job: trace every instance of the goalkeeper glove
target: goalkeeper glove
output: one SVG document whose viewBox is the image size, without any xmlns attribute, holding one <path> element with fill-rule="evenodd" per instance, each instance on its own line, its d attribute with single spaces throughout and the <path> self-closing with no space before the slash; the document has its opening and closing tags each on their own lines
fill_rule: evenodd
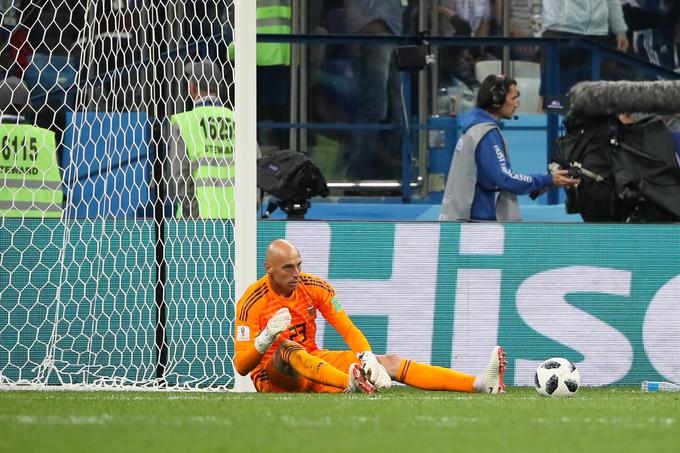
<svg viewBox="0 0 680 453">
<path fill-rule="evenodd" d="M 357 355 L 363 367 L 368 376 L 371 383 L 375 385 L 377 389 L 389 388 L 391 386 L 392 380 L 389 374 L 383 365 L 378 360 L 376 356 L 370 351 L 365 351 Z"/>
<path fill-rule="evenodd" d="M 259 335 L 255 338 L 254 345 L 257 350 L 260 354 L 264 354 L 271 346 L 277 338 L 279 334 L 288 328 L 291 322 L 291 317 L 288 308 L 283 307 L 276 312 L 269 320 L 266 326 Z"/>
</svg>

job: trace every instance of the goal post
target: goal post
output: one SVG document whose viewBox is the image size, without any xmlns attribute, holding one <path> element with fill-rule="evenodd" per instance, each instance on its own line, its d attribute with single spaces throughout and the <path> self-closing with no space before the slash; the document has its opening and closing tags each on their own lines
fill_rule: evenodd
<svg viewBox="0 0 680 453">
<path fill-rule="evenodd" d="M 5 1 L 2 23 L 12 31 L 2 46 L 0 100 L 0 336 L 0 388 L 33 387 L 45 388 L 158 389 L 164 388 L 253 390 L 249 379 L 236 375 L 233 366 L 233 325 L 236 300 L 256 278 L 256 157 L 255 66 L 256 4 L 249 0 L 205 0 L 201 2 L 137 0 L 65 0 L 58 2 L 32 0 L 22 10 Z M 232 40 L 238 60 L 228 57 Z"/>
<path fill-rule="evenodd" d="M 256 159 L 258 146 L 256 140 L 256 100 L 257 92 L 255 80 L 256 68 L 256 2 L 247 0 L 235 0 L 236 11 L 235 46 L 237 58 L 235 64 L 237 94 L 236 99 L 247 99 L 251 102 L 237 102 L 235 108 L 236 130 L 236 148 L 250 150 L 246 153 L 236 153 L 236 222 L 235 226 L 236 260 L 235 285 L 237 298 L 244 294 L 249 285 L 256 281 L 257 273 L 257 236 L 256 183 Z M 255 391 L 254 387 L 249 377 L 240 376 L 235 370 L 235 391 Z"/>
</svg>

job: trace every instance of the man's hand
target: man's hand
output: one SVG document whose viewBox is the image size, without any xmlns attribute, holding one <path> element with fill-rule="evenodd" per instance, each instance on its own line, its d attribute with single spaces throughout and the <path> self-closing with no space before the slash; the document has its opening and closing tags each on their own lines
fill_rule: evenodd
<svg viewBox="0 0 680 453">
<path fill-rule="evenodd" d="M 554 186 L 563 187 L 573 187 L 578 185 L 582 181 L 579 179 L 570 178 L 568 170 L 557 170 L 552 172 L 551 171 L 552 178 L 552 182 Z"/>
<path fill-rule="evenodd" d="M 443 16 L 445 19 L 450 20 L 454 15 L 455 17 L 456 13 L 454 9 L 450 7 L 449 7 L 441 5 L 437 7 L 439 14 Z"/>
<path fill-rule="evenodd" d="M 629 43 L 626 32 L 620 32 L 616 34 L 616 38 L 617 50 L 626 53 L 629 47 Z"/>
<path fill-rule="evenodd" d="M 270 319 L 265 328 L 255 339 L 254 344 L 256 349 L 262 354 L 266 352 L 276 340 L 279 334 L 288 328 L 291 322 L 291 316 L 288 308 L 283 307 L 276 312 Z"/>
<path fill-rule="evenodd" d="M 362 365 L 368 376 L 371 383 L 375 385 L 378 390 L 385 388 L 389 388 L 391 386 L 392 380 L 384 366 L 380 363 L 375 355 L 370 351 L 364 351 L 357 356 L 362 361 Z"/>
<path fill-rule="evenodd" d="M 289 327 L 291 322 L 291 316 L 289 312 L 288 308 L 283 307 L 276 312 L 268 322 L 266 328 L 271 336 L 275 339 L 278 335 Z"/>
</svg>

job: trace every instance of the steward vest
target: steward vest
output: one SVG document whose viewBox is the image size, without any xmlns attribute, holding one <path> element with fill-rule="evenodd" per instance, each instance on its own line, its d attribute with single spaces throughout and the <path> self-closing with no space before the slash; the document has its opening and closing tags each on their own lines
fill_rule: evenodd
<svg viewBox="0 0 680 453">
<path fill-rule="evenodd" d="M 192 169 L 191 174 L 194 185 L 194 195 L 197 202 L 199 212 L 191 214 L 200 218 L 219 219 L 229 219 L 235 216 L 234 182 L 235 176 L 235 167 L 233 155 L 233 112 L 226 107 L 206 106 L 171 116 L 171 123 L 179 127 L 181 136 L 185 143 L 186 152 Z M 182 209 L 180 205 L 177 216 L 182 217 Z"/>
<path fill-rule="evenodd" d="M 62 214 L 62 204 L 63 200 L 62 181 L 56 159 L 56 149 L 55 134 L 51 131 L 26 124 L 0 124 L 0 216 L 7 217 L 41 218 L 48 217 L 59 218 Z"/>
<path fill-rule="evenodd" d="M 291 21 L 292 15 L 291 0 L 257 0 L 256 19 L 256 29 L 258 34 L 291 34 Z M 257 66 L 290 65 L 291 53 L 291 47 L 290 43 L 257 43 Z"/>
<path fill-rule="evenodd" d="M 471 220 L 471 212 L 477 181 L 476 151 L 478 144 L 487 133 L 499 127 L 492 122 L 475 124 L 468 129 L 459 140 L 456 147 L 446 183 L 439 219 L 440 221 L 461 220 Z M 519 207 L 516 195 L 506 191 L 499 191 L 496 203 L 496 220 L 500 222 L 521 220 Z M 509 160 L 505 138 L 502 136 L 507 159 Z"/>
</svg>

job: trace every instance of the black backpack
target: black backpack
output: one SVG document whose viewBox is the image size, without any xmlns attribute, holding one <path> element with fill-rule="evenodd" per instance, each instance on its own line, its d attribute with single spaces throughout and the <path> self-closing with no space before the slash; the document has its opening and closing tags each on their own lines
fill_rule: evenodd
<svg viewBox="0 0 680 453">
<path fill-rule="evenodd" d="M 308 156 L 300 152 L 288 150 L 282 150 L 269 155 L 259 158 L 257 162 L 257 184 L 259 188 L 284 202 L 303 202 L 313 197 L 318 196 L 326 197 L 329 193 L 326 180 L 320 170 Z"/>
</svg>

